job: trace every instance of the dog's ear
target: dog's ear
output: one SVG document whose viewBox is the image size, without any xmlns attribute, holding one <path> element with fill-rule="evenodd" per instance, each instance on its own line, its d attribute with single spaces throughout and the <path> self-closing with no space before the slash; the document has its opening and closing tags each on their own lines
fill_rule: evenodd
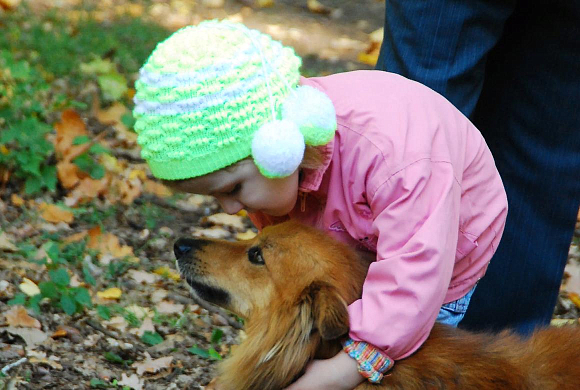
<svg viewBox="0 0 580 390">
<path fill-rule="evenodd" d="M 309 287 L 309 294 L 312 301 L 312 313 L 314 320 L 314 326 L 324 340 L 330 340 L 335 339 L 347 333 L 349 327 L 347 305 L 338 292 L 337 289 L 326 283 L 315 283 Z"/>
</svg>

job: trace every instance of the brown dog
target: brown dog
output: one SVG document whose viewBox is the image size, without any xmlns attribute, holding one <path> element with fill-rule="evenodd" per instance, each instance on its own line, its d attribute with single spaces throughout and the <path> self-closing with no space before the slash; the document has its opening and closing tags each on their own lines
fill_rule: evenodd
<svg viewBox="0 0 580 390">
<path fill-rule="evenodd" d="M 220 388 L 226 390 L 278 390 L 287 386 L 300 374 L 311 359 L 331 357 L 340 350 L 339 338 L 348 332 L 347 304 L 359 298 L 368 266 L 352 251 L 321 232 L 294 222 L 287 222 L 266 229 L 254 239 L 238 242 L 181 238 L 174 244 L 178 268 L 196 296 L 225 308 L 246 319 L 246 338 L 220 367 Z M 580 328 L 574 327 L 545 329 L 537 332 L 527 341 L 507 332 L 496 334 L 476 334 L 437 324 L 424 344 L 414 355 L 397 362 L 379 386 L 363 383 L 356 389 L 472 389 L 571 390 L 580 388 Z"/>
</svg>

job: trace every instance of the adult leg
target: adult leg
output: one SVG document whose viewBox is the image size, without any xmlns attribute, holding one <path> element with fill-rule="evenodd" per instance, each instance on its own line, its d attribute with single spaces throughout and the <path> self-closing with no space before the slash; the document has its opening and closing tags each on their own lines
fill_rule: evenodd
<svg viewBox="0 0 580 390">
<path fill-rule="evenodd" d="M 515 0 L 421 0 L 417 1 L 399 0 L 386 0 L 386 6 L 384 39 L 377 65 L 377 69 L 393 72 L 423 83 L 446 97 L 467 116 L 471 115 L 480 94 L 483 83 L 486 57 L 491 48 L 496 44 L 502 33 L 505 21 L 513 11 Z"/>
<path fill-rule="evenodd" d="M 503 37 L 488 57 L 484 87 L 472 119 L 484 135 L 491 149 L 505 185 L 509 203 L 509 210 L 503 238 L 484 278 L 480 281 L 461 326 L 468 329 L 499 328 L 512 327 L 524 334 L 550 322 L 557 296 L 580 202 L 580 3 L 563 0 L 550 1 L 538 0 L 519 3 L 512 17 L 506 24 Z"/>
</svg>

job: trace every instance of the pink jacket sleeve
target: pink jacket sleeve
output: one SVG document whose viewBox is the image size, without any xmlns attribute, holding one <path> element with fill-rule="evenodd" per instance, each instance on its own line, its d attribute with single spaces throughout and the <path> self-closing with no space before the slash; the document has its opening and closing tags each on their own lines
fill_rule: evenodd
<svg viewBox="0 0 580 390">
<path fill-rule="evenodd" d="M 459 209 L 461 190 L 450 163 L 423 158 L 405 166 L 387 178 L 377 173 L 367 180 L 368 199 L 373 215 L 373 232 L 378 236 L 377 261 L 371 264 L 363 289 L 362 298 L 349 305 L 350 337 L 355 340 L 365 341 L 375 346 L 395 360 L 403 358 L 411 354 L 424 342 L 433 326 L 449 285 L 455 260 L 459 223 Z"/>
</svg>

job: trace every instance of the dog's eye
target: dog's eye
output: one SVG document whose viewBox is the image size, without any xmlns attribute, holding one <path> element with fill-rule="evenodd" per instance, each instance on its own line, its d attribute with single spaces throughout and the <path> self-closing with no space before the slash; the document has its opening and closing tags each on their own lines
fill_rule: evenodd
<svg viewBox="0 0 580 390">
<path fill-rule="evenodd" d="M 251 247 L 248 251 L 248 258 L 251 263 L 258 265 L 263 265 L 266 263 L 265 262 L 262 255 L 261 249 L 258 247 Z"/>
</svg>

